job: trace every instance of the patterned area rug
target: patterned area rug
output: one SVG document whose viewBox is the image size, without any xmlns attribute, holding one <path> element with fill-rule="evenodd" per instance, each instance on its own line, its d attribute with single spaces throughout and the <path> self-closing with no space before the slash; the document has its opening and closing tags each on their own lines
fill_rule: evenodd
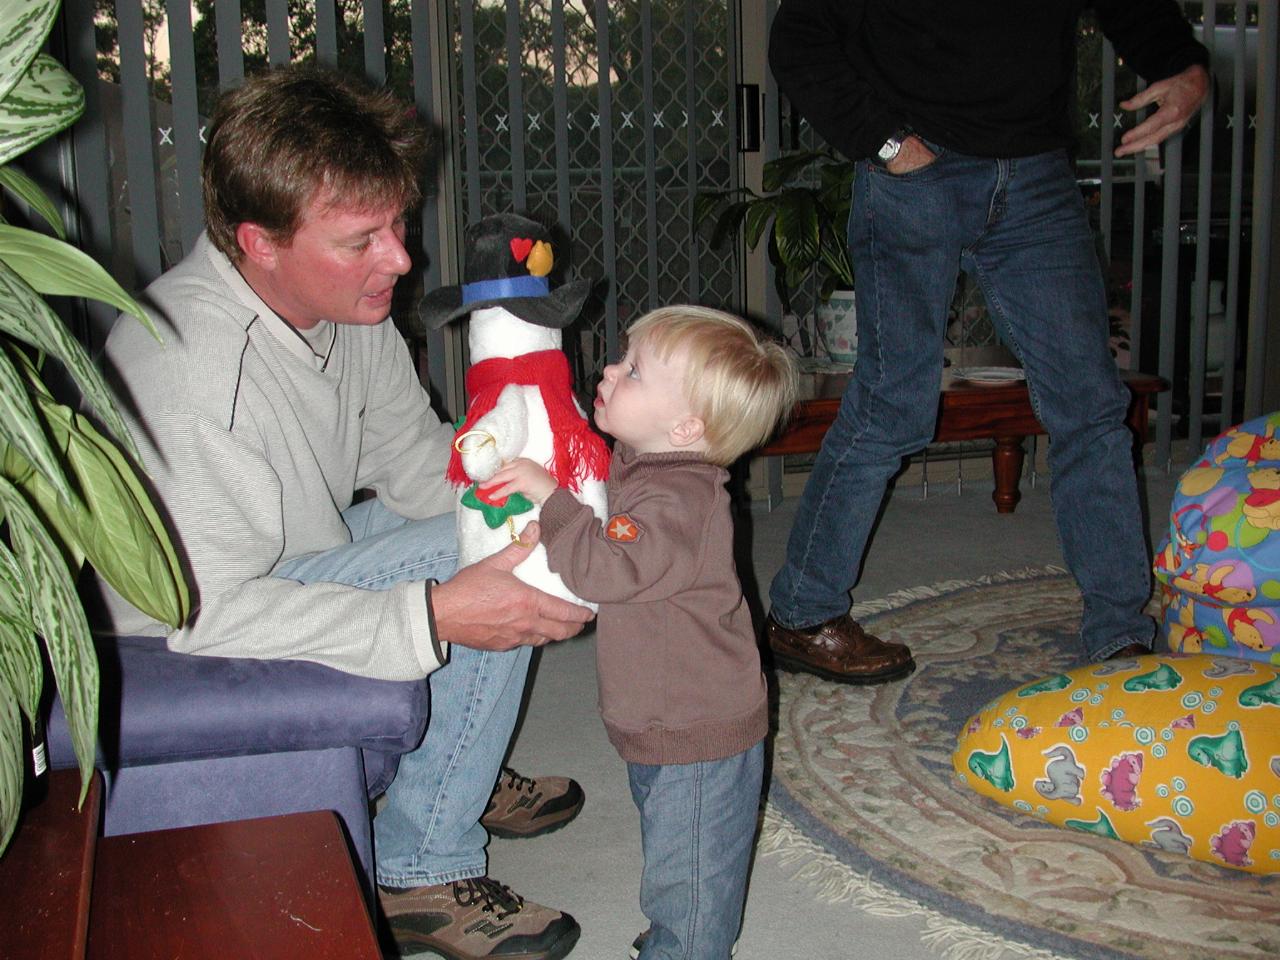
<svg viewBox="0 0 1280 960">
<path fill-rule="evenodd" d="M 1280 954 L 1280 876 L 1261 877 L 1050 825 L 988 802 L 955 782 L 950 759 L 962 722 L 987 701 L 1016 685 L 1079 665 L 1080 599 L 1072 579 L 1052 568 L 914 590 L 855 607 L 854 615 L 883 638 L 910 641 L 918 669 L 904 682 L 866 688 L 837 685 L 810 676 L 781 674 L 772 785 L 761 842 L 761 853 L 794 861 L 827 900 L 853 903 L 879 915 L 923 915 L 926 939 L 948 960 L 994 960 L 1005 957 L 1076 958 L 1083 960 L 1260 960 Z"/>
</svg>

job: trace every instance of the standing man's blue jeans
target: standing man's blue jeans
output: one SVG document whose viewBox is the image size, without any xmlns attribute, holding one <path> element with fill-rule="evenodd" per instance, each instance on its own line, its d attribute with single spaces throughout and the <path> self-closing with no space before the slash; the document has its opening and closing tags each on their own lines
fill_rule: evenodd
<svg viewBox="0 0 1280 960">
<path fill-rule="evenodd" d="M 828 431 L 799 505 L 785 564 L 771 585 L 771 614 L 786 627 L 805 628 L 844 614 L 887 483 L 906 456 L 924 447 L 934 435 L 948 309 L 961 267 L 980 284 L 994 323 L 1025 367 L 1033 409 L 1050 436 L 1051 494 L 1063 555 L 1085 597 L 1081 635 L 1087 657 L 1096 661 L 1133 642 L 1151 643 L 1155 624 L 1141 612 L 1151 588 L 1132 454 L 1132 438 L 1124 422 L 1129 399 L 1109 351 L 1105 290 L 1090 228 L 1069 161 L 1063 151 L 1016 159 L 985 159 L 956 154 L 929 143 L 939 156 L 929 167 L 897 176 L 868 161 L 858 162 L 848 231 L 857 287 L 859 355 L 835 422 Z"/>
<path fill-rule="evenodd" d="M 763 742 L 743 752 L 720 760 L 668 765 L 627 764 L 632 797 L 641 815 L 644 868 L 641 887 L 641 908 L 651 924 L 639 955 L 640 960 L 727 960 L 740 928 L 760 799 L 763 769 Z"/>
<path fill-rule="evenodd" d="M 529 647 L 498 653 L 451 644 L 448 662 L 430 675 L 430 720 L 421 746 L 401 757 L 397 774 L 386 794 L 387 802 L 374 821 L 377 882 L 400 889 L 486 875 L 486 832 L 479 822 L 492 792 L 516 722 L 531 651 Z M 373 590 L 385 589 L 402 580 L 448 580 L 457 570 L 455 521 L 452 514 L 421 521 L 407 521 L 372 499 L 349 508 L 343 515 L 352 535 L 352 543 L 290 561 L 278 568 L 273 575 L 308 582 L 338 582 Z"/>
</svg>

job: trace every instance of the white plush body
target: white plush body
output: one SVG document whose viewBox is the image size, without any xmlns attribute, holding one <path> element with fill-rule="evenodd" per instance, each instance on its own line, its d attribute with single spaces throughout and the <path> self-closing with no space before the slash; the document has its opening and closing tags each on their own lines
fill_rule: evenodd
<svg viewBox="0 0 1280 960">
<path fill-rule="evenodd" d="M 503 463 L 522 456 L 545 466 L 551 462 L 553 449 L 549 419 L 538 387 L 512 384 L 503 389 L 494 407 L 470 427 L 479 434 L 462 443 L 462 466 L 471 480 L 483 483 L 491 477 Z M 528 323 L 501 308 L 487 308 L 471 312 L 469 342 L 471 363 L 496 357 L 513 358 L 527 353 L 562 348 L 561 331 Z M 507 524 L 490 529 L 480 512 L 458 503 L 457 528 L 460 567 L 496 553 L 512 542 Z M 547 566 L 546 550 L 540 543 L 515 570 L 515 575 L 528 584 L 553 595 L 596 609 L 596 605 L 577 598 Z M 602 522 L 606 515 L 606 489 L 605 480 L 586 479 L 574 497 L 588 505 Z M 513 517 L 516 533 L 541 514 L 536 503 L 532 510 Z M 494 444 L 477 442 L 485 433 L 494 437 Z"/>
</svg>

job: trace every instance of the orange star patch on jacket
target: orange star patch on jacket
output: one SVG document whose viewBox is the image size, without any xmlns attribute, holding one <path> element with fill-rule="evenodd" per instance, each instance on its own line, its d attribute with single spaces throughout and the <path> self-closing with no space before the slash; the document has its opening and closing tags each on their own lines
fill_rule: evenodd
<svg viewBox="0 0 1280 960">
<path fill-rule="evenodd" d="M 621 513 L 611 516 L 604 527 L 605 536 L 610 540 L 621 543 L 635 542 L 642 535 L 642 530 L 629 514 Z"/>
</svg>

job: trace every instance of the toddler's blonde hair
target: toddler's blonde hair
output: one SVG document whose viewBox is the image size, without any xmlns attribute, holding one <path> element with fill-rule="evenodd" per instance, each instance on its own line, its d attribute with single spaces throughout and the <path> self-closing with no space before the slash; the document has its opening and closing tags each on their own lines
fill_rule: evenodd
<svg viewBox="0 0 1280 960">
<path fill-rule="evenodd" d="M 794 359 L 778 344 L 759 336 L 749 324 L 730 313 L 694 305 L 671 305 L 654 310 L 638 318 L 627 330 L 630 344 L 645 343 L 665 362 L 678 352 L 685 358 L 684 390 L 694 412 L 705 422 L 706 459 L 724 467 L 768 440 L 780 423 L 789 415 L 796 401 L 797 375 Z"/>
</svg>

